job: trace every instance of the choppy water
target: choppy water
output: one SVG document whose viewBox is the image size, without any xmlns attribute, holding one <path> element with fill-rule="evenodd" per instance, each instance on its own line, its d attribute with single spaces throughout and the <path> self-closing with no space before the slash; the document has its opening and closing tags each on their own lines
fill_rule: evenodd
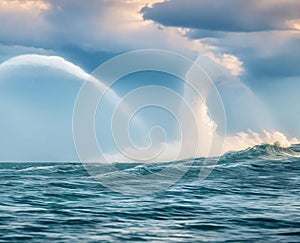
<svg viewBox="0 0 300 243">
<path fill-rule="evenodd" d="M 110 190 L 95 182 L 79 163 L 0 163 L 0 170 L 0 242 L 45 242 L 49 241 L 62 242 L 114 242 L 127 241 L 140 242 L 144 241 L 157 242 L 165 241 L 172 242 L 221 242 L 225 241 L 300 242 L 300 159 L 297 153 L 274 146 L 264 145 L 255 147 L 249 150 L 236 153 L 229 153 L 222 157 L 216 167 L 206 180 L 202 181 L 197 180 L 203 159 L 197 159 L 188 172 L 181 180 L 166 190 L 150 195 L 138 197 L 125 196 Z M 121 168 L 139 171 L 153 169 L 163 164 L 119 166 Z M 290 148 L 295 151 L 300 150 L 300 145 Z"/>
</svg>

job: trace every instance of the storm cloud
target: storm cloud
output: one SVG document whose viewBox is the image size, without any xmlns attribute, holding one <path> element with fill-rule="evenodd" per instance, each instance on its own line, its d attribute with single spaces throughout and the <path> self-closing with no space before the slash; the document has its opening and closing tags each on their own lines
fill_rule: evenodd
<svg viewBox="0 0 300 243">
<path fill-rule="evenodd" d="M 279 0 L 275 1 L 271 0 L 254 0 L 250 1 L 230 0 L 184 0 L 172 0 L 154 4 L 152 7 L 145 6 L 141 11 L 145 20 L 152 20 L 162 25 L 189 28 L 220 31 L 239 32 L 252 32 L 272 30 L 282 30 L 295 29 L 293 21 L 300 18 L 300 2 L 295 0 L 286 0 L 288 1 Z"/>
<path fill-rule="evenodd" d="M 166 26 L 171 26 L 210 30 L 228 31 L 237 32 L 248 32 L 272 30 L 276 30 L 293 29 L 293 26 L 287 21 L 300 18 L 300 1 L 287 1 L 253 0 L 249 1 L 231 0 L 225 0 L 221 1 L 217 0 L 188 0 L 184 1 L 178 0 L 172 0 L 154 4 L 152 7 L 145 6 L 141 11 L 145 20 L 152 20 Z"/>
<path fill-rule="evenodd" d="M 236 56 L 242 61 L 245 74 L 250 82 L 258 83 L 262 79 L 275 79 L 300 76 L 299 66 L 300 58 L 300 1 L 290 0 L 285 1 L 281 0 L 254 0 L 250 1 L 230 0 L 188 0 L 184 1 L 178 0 L 171 0 L 155 4 L 150 7 L 146 6 L 140 10 L 145 20 L 151 20 L 160 25 L 178 27 L 186 29 L 185 36 L 190 39 L 198 39 L 207 44 L 218 47 L 217 51 L 223 53 L 229 53 Z"/>
</svg>

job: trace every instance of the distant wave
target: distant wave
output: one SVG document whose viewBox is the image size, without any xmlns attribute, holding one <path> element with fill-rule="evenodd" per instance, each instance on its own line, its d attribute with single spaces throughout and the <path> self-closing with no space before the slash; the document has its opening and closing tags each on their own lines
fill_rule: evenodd
<svg viewBox="0 0 300 243">
<path fill-rule="evenodd" d="M 221 157 L 221 158 L 226 159 L 251 159 L 260 158 L 268 160 L 282 160 L 292 158 L 300 158 L 300 152 L 295 151 L 294 148 L 299 146 L 284 147 L 279 144 L 280 143 L 277 143 L 273 144 L 266 144 L 256 145 L 247 149 L 235 152 L 228 152 Z"/>
</svg>

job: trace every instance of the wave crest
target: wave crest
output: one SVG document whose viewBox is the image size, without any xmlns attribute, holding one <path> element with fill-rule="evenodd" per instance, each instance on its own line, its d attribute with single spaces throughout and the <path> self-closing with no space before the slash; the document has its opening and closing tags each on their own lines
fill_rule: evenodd
<svg viewBox="0 0 300 243">
<path fill-rule="evenodd" d="M 295 151 L 295 148 L 300 146 L 300 145 L 285 147 L 281 146 L 280 143 L 276 142 L 273 144 L 266 144 L 256 145 L 247 149 L 236 152 L 229 152 L 225 154 L 222 158 L 227 159 L 237 159 L 239 160 L 244 159 L 248 159 L 261 158 L 267 160 L 281 160 L 293 158 L 300 158 L 300 152 Z"/>
</svg>

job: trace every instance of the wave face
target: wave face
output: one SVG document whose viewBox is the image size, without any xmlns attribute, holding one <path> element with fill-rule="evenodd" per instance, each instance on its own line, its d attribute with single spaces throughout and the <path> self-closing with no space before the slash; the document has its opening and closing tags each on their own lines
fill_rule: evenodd
<svg viewBox="0 0 300 243">
<path fill-rule="evenodd" d="M 132 197 L 113 192 L 97 183 L 87 173 L 81 163 L 0 163 L 1 200 L 0 205 L 0 238 L 6 242 L 39 242 L 42 236 L 44 242 L 62 241 L 67 242 L 75 239 L 84 242 L 104 241 L 109 242 L 130 241 L 134 242 L 149 241 L 183 242 L 190 241 L 200 242 L 205 241 L 221 242 L 230 241 L 298 242 L 300 235 L 299 215 L 300 187 L 300 144 L 288 148 L 265 144 L 242 151 L 227 153 L 219 158 L 219 162 L 206 180 L 200 182 L 198 176 L 205 159 L 199 158 L 193 163 L 183 178 L 165 190 L 146 196 Z M 159 171 L 171 163 L 148 163 L 142 164 L 116 163 L 115 167 L 122 171 L 141 176 Z M 130 184 L 113 172 L 104 175 L 125 189 L 130 191 Z M 179 169 L 189 165 L 189 160 L 173 162 Z"/>
<path fill-rule="evenodd" d="M 225 159 L 236 159 L 234 158 L 242 159 L 240 158 L 249 159 L 253 159 L 254 161 L 259 159 L 268 160 L 276 160 L 283 161 L 287 160 L 300 158 L 300 153 L 296 151 L 298 150 L 296 149 L 300 146 L 294 145 L 290 147 L 283 147 L 278 143 L 274 143 L 276 144 L 267 144 L 257 145 L 248 149 L 236 152 L 229 152 L 224 155 L 220 158 L 221 160 Z"/>
</svg>

